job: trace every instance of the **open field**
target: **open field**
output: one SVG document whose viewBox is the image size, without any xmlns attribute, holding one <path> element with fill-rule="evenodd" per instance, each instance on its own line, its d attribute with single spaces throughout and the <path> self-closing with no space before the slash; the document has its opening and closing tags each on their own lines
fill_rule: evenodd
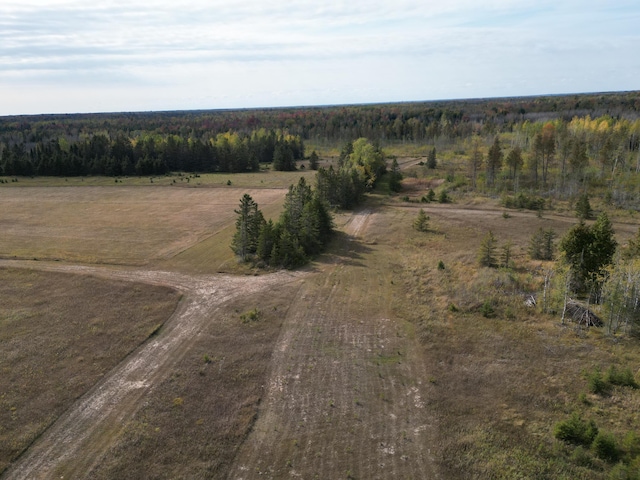
<svg viewBox="0 0 640 480">
<path fill-rule="evenodd" d="M 24 258 L 40 257 L 28 249 L 56 248 L 66 229 L 76 227 L 86 242 L 94 242 L 79 261 L 73 250 L 59 249 L 58 262 L 3 261 L 15 275 L 58 275 L 70 282 L 64 289 L 72 292 L 86 278 L 122 285 L 123 280 L 173 288 L 184 295 L 179 307 L 160 332 L 100 379 L 87 375 L 85 382 L 97 382 L 89 393 L 69 407 L 2 478 L 62 477 L 69 478 L 166 478 L 505 478 L 606 478 L 613 467 L 586 450 L 578 459 L 573 449 L 554 439 L 552 426 L 577 411 L 620 439 L 640 427 L 640 393 L 617 386 L 608 397 L 589 394 L 584 373 L 613 365 L 639 370 L 640 362 L 636 339 L 607 337 L 600 329 L 585 330 L 523 305 L 527 295 L 538 292 L 550 263 L 529 261 L 526 252 L 531 235 L 539 228 L 553 228 L 560 236 L 576 221 L 566 204 L 538 216 L 535 212 L 509 210 L 506 216 L 496 199 L 463 198 L 458 204 L 414 204 L 389 195 L 372 195 L 361 210 L 336 215 L 337 233 L 327 252 L 301 271 L 235 276 L 217 274 L 218 270 L 251 272 L 237 268 L 228 246 L 233 230 L 233 212 L 243 189 L 235 186 L 249 180 L 239 174 L 228 188 L 184 188 L 148 186 L 0 188 L 0 200 L 10 199 L 21 214 L 0 213 L 0 222 L 19 232 L 11 245 L 29 242 L 27 231 L 41 231 L 41 239 L 25 246 Z M 479 268 L 475 259 L 482 237 L 491 229 L 500 245 L 511 242 L 514 266 L 508 270 Z M 100 223 L 67 219 L 78 205 L 86 205 L 87 217 L 116 224 L 115 208 L 120 208 L 129 230 L 120 233 L 123 243 L 111 249 L 100 237 L 111 231 Z M 268 216 L 277 216 L 285 190 L 257 188 L 249 190 Z M 16 279 L 11 313 L 24 308 L 25 298 L 47 299 Z M 626 222 L 613 225 L 622 244 L 638 230 L 633 218 L 620 215 Z M 411 225 L 421 207 L 431 216 L 428 233 L 416 232 Z M 420 198 L 431 184 L 410 179 L 410 197 Z M 150 238 L 144 248 L 125 247 L 144 237 Z M 400 162 L 406 169 L 420 160 L 413 156 Z M 49 202 L 50 209 L 38 209 L 38 196 Z M 216 219 L 201 218 L 218 207 Z M 483 304 L 492 306 L 492 314 L 483 316 Z M 75 266 L 79 262 L 119 265 Z M 162 219 L 155 230 L 149 216 Z M 58 273 L 34 273 L 34 268 Z"/>
<path fill-rule="evenodd" d="M 133 285 L 85 276 L 0 267 L 0 473 L 73 403 L 158 329 L 175 309 L 180 296 L 173 290 L 162 287 L 140 284 Z"/>
<path fill-rule="evenodd" d="M 239 198 L 247 192 L 268 212 L 272 205 L 277 211 L 286 189 L 204 188 L 134 187 L 110 186 L 106 187 L 52 187 L 0 188 L 0 226 L 2 233 L 0 240 L 0 257 L 29 259 L 70 261 L 80 263 L 93 263 L 131 265 L 142 265 L 169 259 L 207 238 L 220 233 L 228 235 L 220 243 L 227 245 L 198 262 L 213 272 L 234 256 L 228 246 Z"/>
</svg>

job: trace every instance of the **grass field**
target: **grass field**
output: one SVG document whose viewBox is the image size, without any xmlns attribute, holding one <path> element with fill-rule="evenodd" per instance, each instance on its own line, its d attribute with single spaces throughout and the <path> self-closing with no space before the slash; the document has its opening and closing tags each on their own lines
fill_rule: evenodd
<svg viewBox="0 0 640 480">
<path fill-rule="evenodd" d="M 85 393 L 128 354 L 157 330 L 173 312 L 179 299 L 177 292 L 163 287 L 103 280 L 88 276 L 35 271 L 0 267 L 0 473 L 78 398 Z"/>
<path fill-rule="evenodd" d="M 132 265 L 144 265 L 169 259 L 206 239 L 222 232 L 223 240 L 213 242 L 227 246 L 206 258 L 199 258 L 198 265 L 215 272 L 219 265 L 232 258 L 232 251 L 228 248 L 230 236 L 224 237 L 227 228 L 233 226 L 237 206 L 242 195 L 248 192 L 267 212 L 272 204 L 277 208 L 281 203 L 286 189 L 193 188 L 105 186 L 81 187 L 34 187 L 25 188 L 0 188 L 0 225 L 2 229 L 0 240 L 0 257 L 7 258 L 72 261 L 79 263 L 98 263 Z"/>
<path fill-rule="evenodd" d="M 0 256 L 59 260 L 58 264 L 89 263 L 119 264 L 113 271 L 126 273 L 134 264 L 141 279 L 146 269 L 174 276 L 176 286 L 193 281 L 205 304 L 192 310 L 200 326 L 129 416 L 123 418 L 98 462 L 84 473 L 92 478 L 368 478 L 563 478 L 612 479 L 617 467 L 587 449 L 577 450 L 553 438 L 553 425 L 577 412 L 614 436 L 625 453 L 640 447 L 628 434 L 640 428 L 640 392 L 627 387 L 614 387 L 607 396 L 590 393 L 586 374 L 613 365 L 638 371 L 640 361 L 636 339 L 606 336 L 601 329 L 583 329 L 523 304 L 528 295 L 541 291 L 543 276 L 553 264 L 528 260 L 528 241 L 537 228 L 553 228 L 559 237 L 576 222 L 569 205 L 559 204 L 542 213 L 502 209 L 497 199 L 474 197 L 453 191 L 454 204 L 415 204 L 401 198 L 418 199 L 430 188 L 447 188 L 439 176 L 407 178 L 402 195 L 374 194 L 360 211 L 336 214 L 337 235 L 326 252 L 287 281 L 267 275 L 235 277 L 233 298 L 216 287 L 210 293 L 197 282 L 231 281 L 215 272 L 256 273 L 238 265 L 229 248 L 238 199 L 247 190 L 270 218 L 279 214 L 288 177 L 294 183 L 301 172 L 283 175 L 271 172 L 233 176 L 231 186 L 221 177 L 190 179 L 190 186 L 106 184 L 86 185 L 25 185 L 30 179 L 0 189 L 1 224 Z M 111 295 L 126 296 L 133 286 L 75 275 L 5 269 L 2 321 L 2 333 L 20 349 L 30 341 L 10 320 L 42 304 L 60 313 L 62 332 L 74 318 L 73 309 L 86 303 L 117 304 Z M 476 258 L 481 240 L 490 229 L 500 244 L 512 243 L 511 269 L 479 268 Z M 60 340 L 52 333 L 28 359 L 14 356 L 5 369 L 31 372 L 46 358 L 55 366 Z M 634 217 L 613 210 L 611 216 L 625 221 L 614 225 L 621 244 L 638 230 Z M 150 301 L 160 316 L 170 313 L 175 297 L 168 303 L 140 298 L 126 300 L 132 311 Z M 70 363 L 86 365 L 87 354 L 70 353 L 59 368 L 48 375 L 59 383 Z M 411 227 L 420 207 L 430 216 L 429 232 L 418 232 Z M 100 378 L 98 373 L 80 371 L 73 377 L 86 388 Z M 58 411 L 52 397 L 42 394 L 44 412 L 54 412 L 41 425 L 51 423 Z M 413 169 L 420 157 L 399 159 L 404 169 Z M 18 415 L 2 398 L 8 420 Z M 264 278 L 263 290 L 251 287 Z M 114 318 L 125 315 L 114 305 Z"/>
</svg>

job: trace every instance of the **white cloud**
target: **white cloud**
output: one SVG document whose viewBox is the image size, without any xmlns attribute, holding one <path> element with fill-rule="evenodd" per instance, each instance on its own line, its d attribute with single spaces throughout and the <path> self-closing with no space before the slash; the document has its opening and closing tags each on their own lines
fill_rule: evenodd
<svg viewBox="0 0 640 480">
<path fill-rule="evenodd" d="M 203 0 L 136 2 L 107 0 L 91 5 L 83 1 L 5 0 L 0 5 L 0 85 L 10 99 L 0 106 L 0 114 L 34 111 L 18 98 L 41 96 L 44 111 L 90 110 L 96 106 L 69 93 L 76 91 L 109 98 L 109 110 L 234 107 L 304 103 L 331 103 L 421 99 L 464 96 L 508 95 L 603 89 L 611 90 L 629 88 L 640 69 L 634 50 L 640 38 L 636 31 L 640 8 L 629 0 L 617 1 L 615 7 L 598 0 L 556 2 L 496 0 L 489 1 L 455 0 L 448 1 L 380 0 L 266 2 L 254 0 L 236 2 Z M 43 96 L 57 87 L 56 102 Z"/>
</svg>

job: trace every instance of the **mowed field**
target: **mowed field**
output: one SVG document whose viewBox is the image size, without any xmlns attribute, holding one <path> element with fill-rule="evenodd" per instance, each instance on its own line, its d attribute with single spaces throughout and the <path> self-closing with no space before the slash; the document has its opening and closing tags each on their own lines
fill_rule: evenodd
<svg viewBox="0 0 640 480">
<path fill-rule="evenodd" d="M 223 239 L 213 241 L 212 245 L 226 245 L 224 249 L 210 248 L 208 254 L 193 262 L 194 266 L 214 272 L 233 256 L 228 246 L 232 235 L 236 209 L 242 194 L 249 193 L 266 212 L 277 211 L 287 190 L 279 188 L 259 189 L 231 188 L 184 188 L 164 186 L 130 186 L 34 187 L 24 188 L 0 188 L 0 230 L 0 258 L 51 260 L 61 260 L 69 262 L 129 265 L 146 265 L 161 262 L 172 258 L 209 237 L 220 235 Z"/>
<path fill-rule="evenodd" d="M 255 273 L 237 266 L 229 248 L 235 215 L 231 212 L 216 228 L 197 217 L 194 229 L 204 233 L 190 237 L 187 219 L 173 212 L 164 233 L 148 228 L 152 244 L 133 255 L 120 245 L 115 265 L 88 266 L 72 255 L 48 258 L 61 261 L 16 261 L 4 274 L 17 300 L 1 313 L 28 325 L 30 321 L 15 316 L 33 299 L 61 312 L 70 326 L 75 314 L 48 299 L 57 275 L 71 279 L 65 290 L 87 302 L 114 282 L 128 289 L 141 283 L 167 287 L 184 295 L 178 306 L 164 305 L 164 326 L 102 378 L 87 377 L 85 384 L 96 383 L 77 401 L 72 401 L 2 478 L 334 478 L 357 479 L 418 478 L 604 478 L 609 467 L 591 455 L 591 469 L 553 436 L 553 425 L 577 410 L 620 438 L 639 425 L 640 399 L 636 391 L 618 388 L 607 398 L 588 394 L 583 372 L 616 364 L 639 368 L 640 358 L 633 340 L 607 337 L 600 329 L 586 330 L 524 305 L 524 298 L 541 289 L 543 275 L 553 265 L 529 260 L 526 253 L 530 236 L 539 228 L 553 228 L 560 236 L 576 222 L 560 209 L 537 216 L 535 212 L 502 210 L 494 200 L 461 200 L 454 204 L 413 204 L 385 195 L 372 195 L 362 209 L 336 215 L 337 234 L 326 252 L 300 271 Z M 228 187 L 179 188 L 168 186 L 71 187 L 82 195 L 82 188 L 98 190 L 96 212 L 109 212 L 114 192 L 127 192 L 141 204 L 129 213 L 132 233 L 136 224 L 148 227 L 147 212 L 171 209 L 164 199 L 172 196 L 185 215 L 214 209 L 216 196 L 233 192 L 227 204 L 232 211 L 245 190 Z M 483 237 L 491 229 L 500 244 L 512 243 L 512 270 L 479 268 L 475 259 Z M 46 224 L 41 243 L 57 243 L 45 233 L 54 232 L 59 217 L 74 209 L 71 198 L 51 216 L 37 208 L 35 198 L 14 224 L 26 232 L 29 222 Z M 277 216 L 285 189 L 248 189 L 269 216 Z M 41 188 L 43 197 L 62 194 L 66 187 L 12 187 L 0 193 L 5 199 Z M 431 216 L 429 232 L 416 232 L 411 226 L 421 207 Z M 35 275 L 34 270 L 50 282 L 33 291 L 18 275 Z M 614 224 L 621 244 L 638 229 L 636 224 Z M 99 238 L 99 214 L 84 229 L 87 239 Z M 13 355 L 4 371 L 19 371 L 25 360 Z M 61 348 L 45 340 L 38 346 L 54 358 Z M 89 431 L 64 445 L 64 431 Z M 96 282 L 88 292 L 75 287 L 87 279 Z M 16 429 L 26 426 L 26 418 L 13 414 Z M 484 317 L 480 307 L 489 301 L 494 313 Z M 244 272 L 253 275 L 223 275 L 219 271 Z M 20 346 L 26 337 L 8 334 Z M 182 225 L 180 233 L 171 234 L 172 225 Z M 129 309 L 146 305 L 142 298 Z M 39 257 L 30 251 L 23 258 Z"/>
</svg>

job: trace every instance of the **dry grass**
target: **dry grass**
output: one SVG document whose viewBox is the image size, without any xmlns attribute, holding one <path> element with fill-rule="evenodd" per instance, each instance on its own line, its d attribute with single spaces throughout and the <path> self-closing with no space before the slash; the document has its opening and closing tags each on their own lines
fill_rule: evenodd
<svg viewBox="0 0 640 480">
<path fill-rule="evenodd" d="M 431 405 L 440 425 L 438 457 L 442 478 L 604 478 L 612 467 L 586 451 L 585 455 L 594 467 L 584 467 L 584 459 L 577 460 L 573 449 L 554 439 L 552 427 L 575 411 L 595 420 L 600 428 L 613 433 L 620 443 L 629 431 L 638 430 L 640 393 L 632 389 L 619 387 L 608 397 L 589 395 L 584 373 L 598 367 L 604 371 L 609 365 L 628 366 L 636 373 L 640 364 L 637 341 L 626 338 L 608 338 L 599 329 L 583 330 L 573 325 L 560 325 L 559 315 L 546 315 L 524 305 L 525 294 L 541 291 L 542 273 L 553 265 L 528 261 L 525 252 L 531 234 L 539 227 L 552 228 L 561 234 L 573 223 L 573 218 L 538 218 L 532 213 L 513 212 L 511 218 L 504 219 L 499 211 L 462 212 L 455 206 L 427 206 L 434 230 L 426 235 L 410 230 L 411 221 L 417 213 L 418 206 L 404 208 L 388 221 L 394 225 L 405 255 L 401 274 L 407 296 L 396 304 L 399 315 L 413 320 L 423 346 L 427 363 L 434 366 L 433 382 L 436 386 Z M 475 256 L 481 239 L 490 228 L 502 244 L 510 239 L 516 252 L 514 270 L 506 271 L 478 268 Z M 489 301 L 495 312 L 491 319 L 481 314 L 482 304 Z M 446 270 L 436 268 L 441 259 Z"/>
<path fill-rule="evenodd" d="M 436 469 L 442 478 L 603 478 L 612 467 L 591 457 L 596 468 L 587 468 L 573 457 L 573 450 L 552 438 L 553 425 L 577 410 L 620 438 L 639 425 L 639 392 L 618 387 L 607 397 L 588 395 L 583 371 L 616 364 L 637 370 L 640 362 L 635 341 L 610 338 L 595 329 L 586 331 L 559 325 L 559 318 L 523 306 L 524 295 L 540 289 L 542 272 L 551 265 L 526 260 L 529 238 L 539 228 L 553 228 L 561 236 L 576 220 L 559 208 L 538 218 L 534 212 L 510 211 L 506 219 L 496 200 L 458 196 L 465 202 L 445 205 L 403 203 L 396 197 L 374 196 L 366 207 L 375 214 L 358 224 L 348 213 L 336 216 L 339 228 L 359 230 L 354 237 L 340 233 L 328 252 L 312 265 L 302 285 L 283 286 L 221 306 L 208 328 L 193 340 L 193 347 L 177 363 L 171 375 L 153 389 L 144 406 L 128 422 L 106 458 L 91 475 L 96 478 L 243 478 L 300 476 L 304 478 L 426 478 Z M 0 200 L 13 202 L 17 213 L 0 213 L 0 220 L 12 235 L 0 241 L 0 254 L 11 255 L 24 243 L 27 258 L 40 255 L 71 260 L 139 263 L 182 272 L 240 271 L 229 248 L 241 182 L 271 182 L 267 174 L 232 177 L 233 186 L 216 188 L 118 187 L 0 189 Z M 511 240 L 516 268 L 505 271 L 477 268 L 476 254 L 482 238 L 491 229 L 501 244 Z M 267 216 L 277 216 L 285 190 L 250 189 Z M 410 227 L 420 207 L 431 217 L 429 233 L 418 233 Z M 256 307 L 262 312 L 257 321 L 242 322 L 240 315 Z M 622 239 L 636 232 L 636 224 L 616 225 Z M 423 195 L 428 184 L 412 180 L 412 195 Z M 495 313 L 488 318 L 482 316 L 482 305 L 489 302 Z M 51 284 L 33 297 L 42 301 L 50 296 Z M 90 385 L 96 377 L 78 373 L 80 380 Z M 41 232 L 40 240 L 28 240 L 32 232 Z M 23 293 L 17 311 L 29 303 Z M 118 231 L 118 220 L 128 227 Z M 48 211 L 48 217 L 33 212 Z"/>
<path fill-rule="evenodd" d="M 14 459 L 78 398 L 86 392 L 128 354 L 149 337 L 171 315 L 179 299 L 177 292 L 162 287 L 103 280 L 88 276 L 51 273 L 0 267 L 0 473 Z"/>
<path fill-rule="evenodd" d="M 279 206 L 285 193 L 283 189 L 132 187 L 56 187 L 0 188 L 0 223 L 4 227 L 0 241 L 0 256 L 4 258 L 51 259 L 85 263 L 100 263 L 138 265 L 164 261 L 211 237 L 233 225 L 236 208 L 242 195 L 247 192 L 263 207 Z M 213 240 L 216 245 L 225 244 L 226 248 L 204 259 L 198 257 L 196 266 L 214 271 L 233 257 L 227 237 Z"/>
<path fill-rule="evenodd" d="M 127 424 L 107 455 L 89 476 L 96 479 L 129 478 L 227 478 L 228 471 L 239 447 L 250 432 L 258 413 L 259 405 L 264 396 L 272 352 L 290 300 L 290 285 L 261 294 L 250 296 L 226 305 L 204 331 L 198 335 L 188 353 L 175 367 L 169 376 L 146 397 L 145 404 Z M 258 307 L 257 320 L 243 321 L 241 317 L 247 310 Z"/>
</svg>

